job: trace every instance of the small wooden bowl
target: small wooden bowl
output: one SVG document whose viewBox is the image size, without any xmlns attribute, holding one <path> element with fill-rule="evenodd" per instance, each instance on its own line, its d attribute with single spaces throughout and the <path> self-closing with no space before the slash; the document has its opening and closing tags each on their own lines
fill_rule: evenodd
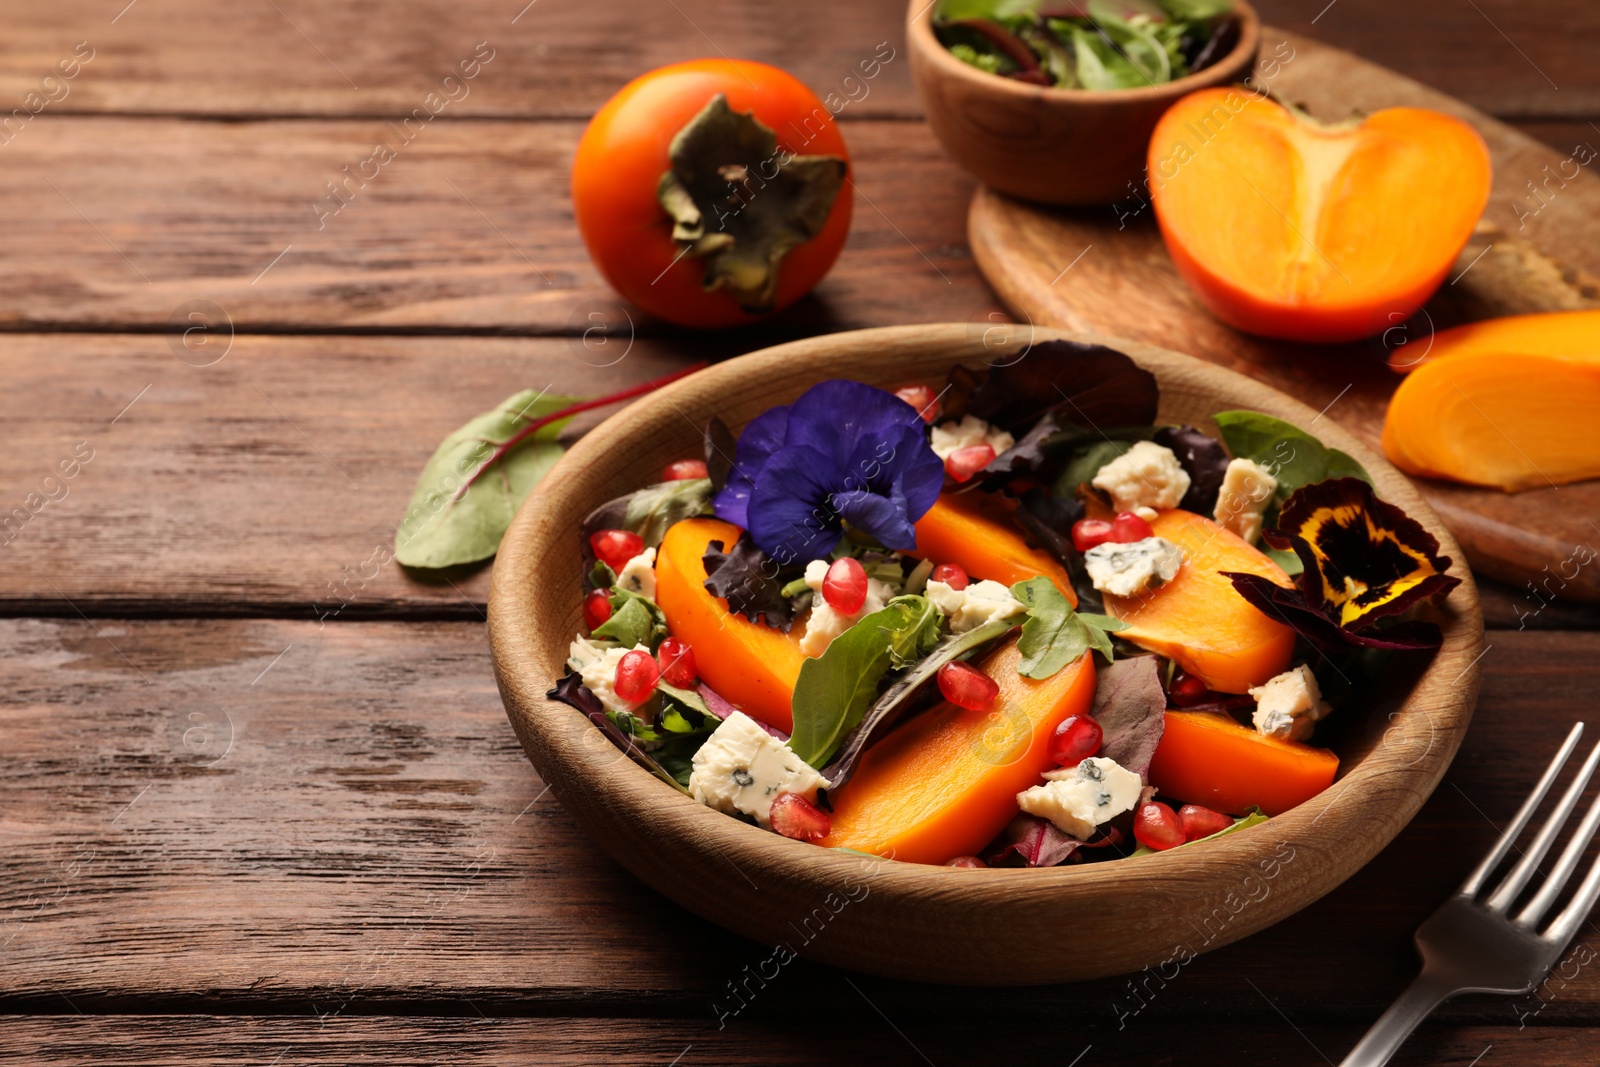
<svg viewBox="0 0 1600 1067">
<path fill-rule="evenodd" d="M 1475 587 L 1451 536 L 1404 476 L 1327 418 L 1317 420 L 1317 434 L 1366 465 L 1382 495 L 1405 509 L 1437 536 L 1463 582 L 1445 603 L 1443 647 L 1424 669 L 1399 678 L 1366 709 L 1346 709 L 1341 779 L 1321 795 L 1268 823 L 1210 843 L 1143 859 L 1050 869 L 949 869 L 878 859 L 791 841 L 703 807 L 659 781 L 620 753 L 578 711 L 544 699 L 581 624 L 579 523 L 595 505 L 640 487 L 668 462 L 700 453 L 700 427 L 715 413 L 736 430 L 770 406 L 790 402 L 815 382 L 841 376 L 887 386 L 942 381 L 952 363 L 1013 359 L 1033 340 L 1070 333 L 955 325 L 886 328 L 833 334 L 782 345 L 717 365 L 639 400 L 580 439 L 523 505 L 504 539 L 493 574 L 489 630 L 497 679 L 511 721 L 538 772 L 585 831 L 619 862 L 662 893 L 708 919 L 766 945 L 844 967 L 893 977 L 950 983 L 1008 985 L 1080 980 L 1176 962 L 1263 929 L 1330 891 L 1376 855 L 1409 821 L 1439 781 L 1465 732 L 1476 697 L 1483 632 Z M 1272 388 L 1198 359 L 1138 344 L 1117 344 L 1161 382 L 1161 419 L 1215 429 L 1208 416 L 1221 410 L 1250 407 L 1308 427 L 1318 413 Z"/>
<path fill-rule="evenodd" d="M 1156 123 L 1173 102 L 1194 91 L 1243 81 L 1255 66 L 1260 34 L 1260 18 L 1245 0 L 1234 0 L 1242 29 L 1236 46 L 1212 66 L 1165 84 L 1115 91 L 1068 90 L 1036 86 L 983 72 L 956 58 L 937 39 L 932 28 L 932 2 L 912 0 L 908 8 L 907 44 L 913 78 L 930 127 L 946 151 L 963 167 L 993 189 L 1028 200 L 1061 205 L 1103 204 L 1146 194 L 1143 181 L 1147 149 Z"/>
</svg>

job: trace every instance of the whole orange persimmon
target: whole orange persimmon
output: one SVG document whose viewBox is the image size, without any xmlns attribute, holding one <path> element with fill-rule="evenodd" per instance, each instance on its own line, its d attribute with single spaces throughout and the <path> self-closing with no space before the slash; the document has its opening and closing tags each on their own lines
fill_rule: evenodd
<svg viewBox="0 0 1600 1067">
<path fill-rule="evenodd" d="M 663 67 L 632 80 L 595 114 L 578 146 L 572 174 L 573 209 L 587 250 L 608 282 L 627 299 L 664 320 L 690 327 L 726 327 L 752 322 L 786 307 L 810 291 L 830 269 L 848 236 L 852 204 L 848 152 L 831 112 L 814 93 L 787 72 L 761 63 L 704 58 Z"/>
</svg>

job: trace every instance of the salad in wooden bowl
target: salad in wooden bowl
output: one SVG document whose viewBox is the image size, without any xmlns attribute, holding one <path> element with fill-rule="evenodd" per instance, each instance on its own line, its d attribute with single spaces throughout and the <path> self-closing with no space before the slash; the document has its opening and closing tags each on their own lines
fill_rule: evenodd
<svg viewBox="0 0 1600 1067">
<path fill-rule="evenodd" d="M 513 722 L 539 772 L 604 848 L 664 892 L 714 921 L 792 952 L 879 973 L 967 982 L 1055 982 L 1188 958 L 1262 927 L 1336 886 L 1400 830 L 1441 776 L 1470 715 L 1482 638 L 1474 591 L 1447 534 L 1402 478 L 1327 421 L 1241 376 L 1171 353 L 1039 334 L 995 346 L 957 326 L 864 331 L 784 345 L 692 376 L 610 419 L 576 446 L 524 506 L 501 548 L 490 611 L 497 674 Z"/>
</svg>

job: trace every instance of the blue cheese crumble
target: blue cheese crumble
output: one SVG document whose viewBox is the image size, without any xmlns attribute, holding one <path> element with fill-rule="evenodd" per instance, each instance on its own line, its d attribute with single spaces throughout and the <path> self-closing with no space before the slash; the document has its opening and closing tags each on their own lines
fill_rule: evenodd
<svg viewBox="0 0 1600 1067">
<path fill-rule="evenodd" d="M 1046 819 L 1063 832 L 1080 840 L 1087 840 L 1099 826 L 1137 806 L 1144 786 L 1140 776 L 1105 757 L 1091 757 L 1080 762 L 1076 767 L 1059 769 L 1045 773 L 1046 783 L 1032 787 L 1018 794 L 1017 801 L 1023 811 Z"/>
<path fill-rule="evenodd" d="M 721 723 L 693 756 L 689 790 L 694 799 L 724 813 L 750 815 L 763 827 L 769 826 L 772 803 L 780 793 L 799 793 L 811 801 L 826 783 L 819 773 L 779 740 L 742 712 L 736 711 Z"/>
</svg>

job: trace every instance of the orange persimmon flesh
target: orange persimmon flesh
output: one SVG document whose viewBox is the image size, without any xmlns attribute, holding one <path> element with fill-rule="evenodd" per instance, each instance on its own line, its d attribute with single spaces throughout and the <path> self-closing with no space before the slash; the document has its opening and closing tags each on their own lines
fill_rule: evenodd
<svg viewBox="0 0 1600 1067">
<path fill-rule="evenodd" d="M 707 574 L 702 558 L 710 541 L 718 540 L 729 550 L 742 532 L 735 526 L 712 518 L 694 518 L 672 524 L 658 549 L 656 564 L 657 599 L 672 635 L 688 643 L 694 651 L 697 671 L 707 685 L 748 715 L 787 733 L 792 732 L 791 698 L 804 657 L 798 646 L 803 627 L 796 625 L 788 634 L 729 611 L 726 601 L 711 594 L 703 587 Z"/>
<path fill-rule="evenodd" d="M 976 852 L 995 837 L 1018 812 L 1017 794 L 1035 784 L 1051 766 L 1050 737 L 1066 716 L 1087 713 L 1097 687 L 1092 655 L 1085 655 L 1047 679 L 1033 680 L 1018 674 L 1021 656 L 1014 638 L 980 660 L 977 667 L 999 685 L 999 695 L 990 711 L 970 711 L 944 702 L 895 729 L 864 752 L 851 779 L 828 796 L 832 807 L 830 834 L 818 843 L 828 847 L 844 847 L 912 862 L 936 864 Z"/>
<path fill-rule="evenodd" d="M 1338 757 L 1332 752 L 1296 742 L 1266 737 L 1222 714 L 1168 710 L 1165 716 L 1164 733 L 1151 763 L 1149 781 L 1164 795 L 1228 814 L 1241 815 L 1254 805 L 1270 816 L 1276 816 L 1313 797 L 1331 784 L 1338 769 Z"/>
<path fill-rule="evenodd" d="M 1511 316 L 1460 325 L 1396 347 L 1389 356 L 1389 367 L 1405 374 L 1424 364 L 1452 356 L 1487 352 L 1569 357 L 1600 358 L 1600 310 L 1580 310 Z"/>
<path fill-rule="evenodd" d="M 1401 381 L 1385 417 L 1383 448 L 1390 461 L 1411 475 L 1441 478 L 1513 492 L 1600 477 L 1600 438 L 1591 429 L 1595 411 L 1600 410 L 1600 345 L 1592 345 L 1587 356 L 1568 356 L 1496 351 L 1465 352 L 1427 361 Z"/>
<path fill-rule="evenodd" d="M 1153 135 L 1148 156 L 1152 200 L 1167 248 L 1180 275 L 1217 318 L 1246 332 L 1305 342 L 1348 341 L 1380 332 L 1413 314 L 1438 287 L 1472 232 L 1489 198 L 1492 164 L 1483 140 L 1468 124 L 1442 113 L 1416 108 L 1385 108 L 1358 122 L 1330 126 L 1236 88 L 1216 88 L 1189 94 L 1164 114 Z"/>
<path fill-rule="evenodd" d="M 940 494 L 932 508 L 915 523 L 916 548 L 906 554 L 938 563 L 959 565 L 973 580 L 993 580 L 1008 586 L 1035 576 L 1049 577 L 1075 608 L 1078 600 L 1066 570 L 1044 550 L 1029 547 L 1005 505 L 990 493 L 972 492 L 961 494 Z"/>
<path fill-rule="evenodd" d="M 1180 547 L 1184 559 L 1176 578 L 1151 591 L 1136 597 L 1105 596 L 1107 613 L 1130 625 L 1118 636 L 1170 658 L 1218 692 L 1241 693 L 1288 669 L 1296 637 L 1294 629 L 1268 617 L 1241 597 L 1221 571 L 1256 573 L 1288 588 L 1290 579 L 1277 564 L 1236 534 L 1201 516 L 1177 508 L 1161 511 L 1151 525 L 1153 533 Z"/>
</svg>

